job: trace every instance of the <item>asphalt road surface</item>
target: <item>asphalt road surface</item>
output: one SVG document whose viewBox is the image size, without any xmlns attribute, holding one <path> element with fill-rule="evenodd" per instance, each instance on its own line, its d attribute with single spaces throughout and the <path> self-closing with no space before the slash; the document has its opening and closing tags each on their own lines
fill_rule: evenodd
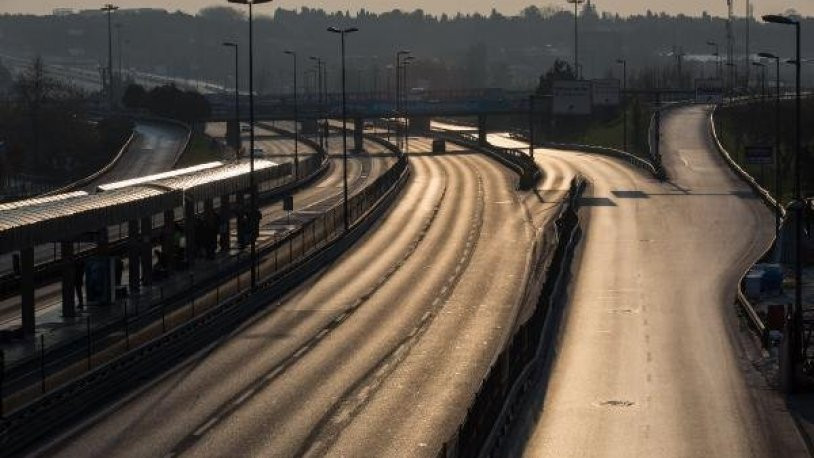
<svg viewBox="0 0 814 458">
<path fill-rule="evenodd" d="M 179 126 L 164 123 L 140 122 L 136 122 L 135 131 L 136 137 L 131 145 L 112 169 L 87 186 L 84 190 L 92 193 L 98 185 L 154 174 L 172 169 L 183 147 L 187 131 Z"/>
<path fill-rule="evenodd" d="M 663 158 L 671 181 L 662 184 L 614 159 L 572 152 L 537 149 L 538 162 L 549 174 L 583 173 L 593 184 L 582 211 L 586 229 L 575 271 L 563 332 L 540 415 L 528 441 L 516 441 L 529 457 L 607 456 L 612 457 L 673 457 L 808 456 L 781 400 L 754 368 L 745 350 L 753 345 L 746 332 L 738 327 L 733 302 L 739 276 L 768 248 L 773 236 L 774 216 L 740 179 L 731 173 L 714 148 L 709 135 L 709 108 L 695 106 L 676 110 L 664 117 Z"/>
<path fill-rule="evenodd" d="M 533 234 L 554 215 L 562 193 L 555 192 L 547 199 L 518 195 L 513 191 L 517 176 L 482 155 L 459 151 L 430 156 L 430 142 L 414 138 L 413 173 L 402 195 L 377 225 L 345 255 L 230 336 L 219 341 L 151 385 L 44 446 L 38 454 L 53 456 L 281 456 L 304 455 L 388 456 L 412 455 L 433 456 L 462 420 L 472 396 L 516 321 L 518 300 L 526 273 L 526 252 Z"/>
</svg>

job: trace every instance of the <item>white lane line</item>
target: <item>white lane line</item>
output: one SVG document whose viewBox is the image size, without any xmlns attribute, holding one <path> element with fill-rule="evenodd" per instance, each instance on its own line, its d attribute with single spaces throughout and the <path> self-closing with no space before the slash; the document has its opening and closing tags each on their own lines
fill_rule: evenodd
<svg viewBox="0 0 814 458">
<path fill-rule="evenodd" d="M 193 434 L 195 436 L 199 437 L 202 435 L 219 420 L 219 417 L 213 417 L 203 425 L 196 430 Z"/>
<path fill-rule="evenodd" d="M 253 390 L 248 390 L 232 403 L 235 407 L 240 405 L 256 392 L 256 390 L 252 389 Z"/>
</svg>

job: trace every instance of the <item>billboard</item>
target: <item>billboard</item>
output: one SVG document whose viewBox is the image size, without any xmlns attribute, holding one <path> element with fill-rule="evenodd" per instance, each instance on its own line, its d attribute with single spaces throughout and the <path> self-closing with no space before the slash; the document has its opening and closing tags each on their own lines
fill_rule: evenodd
<svg viewBox="0 0 814 458">
<path fill-rule="evenodd" d="M 770 165 L 774 163 L 774 148 L 770 146 L 745 146 L 745 158 L 747 164 L 756 165 Z"/>
<path fill-rule="evenodd" d="M 615 107 L 620 105 L 621 101 L 621 84 L 620 80 L 614 79 L 598 79 L 592 81 L 592 98 L 593 106 L 604 107 Z"/>
<path fill-rule="evenodd" d="M 590 81 L 554 81 L 552 89 L 553 100 L 552 105 L 552 113 L 556 115 L 590 115 L 592 111 L 592 93 Z"/>
<path fill-rule="evenodd" d="M 695 83 L 696 89 L 696 103 L 702 103 L 719 104 L 723 102 L 724 87 L 722 79 L 713 78 L 709 79 L 697 79 Z"/>
</svg>

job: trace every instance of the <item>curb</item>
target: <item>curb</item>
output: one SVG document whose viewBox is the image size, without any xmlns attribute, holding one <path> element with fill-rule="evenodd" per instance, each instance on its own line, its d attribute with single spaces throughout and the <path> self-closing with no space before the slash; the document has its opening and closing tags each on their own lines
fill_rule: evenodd
<svg viewBox="0 0 814 458">
<path fill-rule="evenodd" d="M 719 153 L 731 170 L 755 192 L 769 209 L 775 212 L 779 209 L 781 213 L 781 226 L 785 223 L 786 213 L 785 209 L 779 205 L 767 190 L 762 187 L 742 168 L 734 161 L 721 142 L 717 133 L 714 116 L 719 106 L 715 106 L 711 111 L 709 115 L 709 122 L 710 132 L 715 146 Z M 738 283 L 736 298 L 738 303 L 746 315 L 751 325 L 760 338 L 761 344 L 765 349 L 768 345 L 768 330 L 764 322 L 761 320 L 754 307 L 745 295 L 742 288 L 743 280 L 751 267 L 741 276 L 741 278 Z M 765 258 L 775 247 L 777 240 L 774 241 L 767 251 L 761 257 L 761 259 Z"/>
</svg>

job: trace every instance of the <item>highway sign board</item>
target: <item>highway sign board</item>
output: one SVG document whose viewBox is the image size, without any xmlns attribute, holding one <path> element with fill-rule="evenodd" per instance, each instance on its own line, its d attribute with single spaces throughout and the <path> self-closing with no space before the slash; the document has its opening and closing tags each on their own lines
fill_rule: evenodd
<svg viewBox="0 0 814 458">
<path fill-rule="evenodd" d="M 590 115 L 592 111 L 592 86 L 590 81 L 554 81 L 552 89 L 553 96 L 552 111 L 554 115 Z"/>
<path fill-rule="evenodd" d="M 773 148 L 770 146 L 747 146 L 745 149 L 745 159 L 747 164 L 756 165 L 770 165 L 774 163 L 774 159 Z"/>
<path fill-rule="evenodd" d="M 294 200 L 293 195 L 285 195 L 283 201 L 283 206 L 284 211 L 293 211 L 294 209 Z"/>
<path fill-rule="evenodd" d="M 715 78 L 709 79 L 697 79 L 695 83 L 696 89 L 696 103 L 703 103 L 718 104 L 723 102 L 723 84 L 722 80 Z"/>
<path fill-rule="evenodd" d="M 592 100 L 593 106 L 614 107 L 619 106 L 621 101 L 620 92 L 621 82 L 617 79 L 598 79 L 592 81 Z"/>
</svg>

